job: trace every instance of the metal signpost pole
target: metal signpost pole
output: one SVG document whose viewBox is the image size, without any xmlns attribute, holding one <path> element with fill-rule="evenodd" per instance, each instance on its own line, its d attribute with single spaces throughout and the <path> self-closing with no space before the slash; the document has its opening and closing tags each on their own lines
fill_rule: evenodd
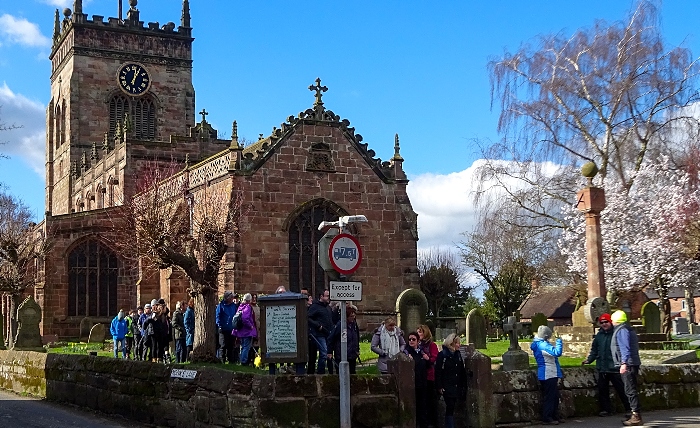
<svg viewBox="0 0 700 428">
<path fill-rule="evenodd" d="M 331 227 L 337 227 L 340 233 L 334 236 L 330 242 L 325 239 L 328 233 L 324 237 L 319 243 L 320 250 L 322 242 L 326 245 L 323 248 L 328 250 L 328 257 L 319 256 L 319 262 L 327 272 L 333 270 L 340 274 L 340 281 L 347 282 L 347 276 L 353 273 L 359 266 L 362 259 L 362 251 L 358 240 L 347 231 L 346 225 L 350 223 L 364 223 L 368 221 L 364 215 L 342 216 L 335 222 L 324 221 L 318 226 L 318 230 L 326 230 Z M 353 293 L 359 291 L 361 296 L 361 284 L 348 288 L 342 288 L 343 292 L 338 295 L 341 306 L 340 310 L 341 326 L 341 360 L 338 367 L 340 394 L 340 428 L 351 428 L 350 383 L 349 363 L 347 359 L 347 315 L 346 300 L 342 298 L 356 299 Z M 333 281 L 330 289 L 333 291 Z M 350 284 L 340 284 L 348 287 Z M 346 265 L 347 260 L 351 262 Z"/>
<path fill-rule="evenodd" d="M 341 318 L 341 361 L 339 364 L 340 398 L 340 424 L 341 428 L 351 428 L 350 390 L 350 381 L 349 364 L 347 360 L 347 325 L 346 302 L 341 300 L 340 316 Z"/>
<path fill-rule="evenodd" d="M 340 316 L 341 320 L 341 361 L 338 369 L 340 393 L 340 428 L 351 428 L 350 386 L 349 364 L 347 360 L 347 323 L 346 304 L 345 300 L 341 300 Z M 342 221 L 339 221 L 340 225 L 340 233 L 346 233 Z M 347 281 L 346 275 L 340 275 L 340 281 Z"/>
</svg>

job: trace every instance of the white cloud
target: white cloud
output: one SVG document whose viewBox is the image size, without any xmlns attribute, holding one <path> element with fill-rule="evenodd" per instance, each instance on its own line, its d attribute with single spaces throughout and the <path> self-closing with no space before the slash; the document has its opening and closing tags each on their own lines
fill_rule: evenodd
<svg viewBox="0 0 700 428">
<path fill-rule="evenodd" d="M 44 3 L 55 7 L 60 8 L 72 7 L 73 0 L 44 0 Z"/>
<path fill-rule="evenodd" d="M 44 177 L 45 151 L 45 106 L 38 102 L 33 101 L 19 94 L 14 94 L 5 82 L 0 87 L 0 121 L 8 126 L 13 125 L 20 126 L 22 128 L 4 131 L 0 135 L 0 141 L 5 142 L 0 148 L 3 154 L 23 159 L 35 172 Z"/>
<path fill-rule="evenodd" d="M 50 46 L 51 42 L 50 39 L 42 35 L 37 24 L 30 22 L 24 18 L 17 18 L 8 14 L 4 14 L 0 16 L 0 35 L 3 39 L 12 43 L 16 43 L 28 46 L 39 47 L 43 47 Z"/>
<path fill-rule="evenodd" d="M 427 173 L 412 177 L 407 189 L 412 205 L 418 216 L 419 249 L 425 249 L 433 247 L 453 248 L 464 239 L 460 234 L 471 230 L 476 221 L 475 210 L 472 200 L 472 192 L 476 187 L 474 171 L 482 161 L 477 161 L 468 168 L 462 171 L 443 175 Z"/>
</svg>

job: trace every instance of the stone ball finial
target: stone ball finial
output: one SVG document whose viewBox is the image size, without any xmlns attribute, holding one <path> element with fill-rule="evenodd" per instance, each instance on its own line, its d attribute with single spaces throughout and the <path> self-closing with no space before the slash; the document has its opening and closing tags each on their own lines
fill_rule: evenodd
<svg viewBox="0 0 700 428">
<path fill-rule="evenodd" d="M 63 15 L 67 18 L 69 18 L 71 16 L 72 12 L 70 8 L 65 8 L 63 11 Z"/>
<path fill-rule="evenodd" d="M 592 179 L 598 172 L 599 171 L 597 166 L 594 162 L 590 161 L 592 162 L 588 162 L 582 166 L 581 171 L 582 175 L 587 178 Z"/>
<path fill-rule="evenodd" d="M 129 4 L 131 8 L 135 8 L 137 5 L 138 1 L 136 0 L 129 0 Z"/>
</svg>

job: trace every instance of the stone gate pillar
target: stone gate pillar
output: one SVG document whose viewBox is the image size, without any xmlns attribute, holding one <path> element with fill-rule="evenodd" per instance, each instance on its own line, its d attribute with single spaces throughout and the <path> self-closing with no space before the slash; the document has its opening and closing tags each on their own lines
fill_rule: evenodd
<svg viewBox="0 0 700 428">
<path fill-rule="evenodd" d="M 467 373 L 467 391 L 466 414 L 467 421 L 462 426 L 467 426 L 477 428 L 490 428 L 495 427 L 497 410 L 493 405 L 493 384 L 492 377 L 491 358 L 481 353 L 469 345 L 461 347 Z"/>
</svg>

